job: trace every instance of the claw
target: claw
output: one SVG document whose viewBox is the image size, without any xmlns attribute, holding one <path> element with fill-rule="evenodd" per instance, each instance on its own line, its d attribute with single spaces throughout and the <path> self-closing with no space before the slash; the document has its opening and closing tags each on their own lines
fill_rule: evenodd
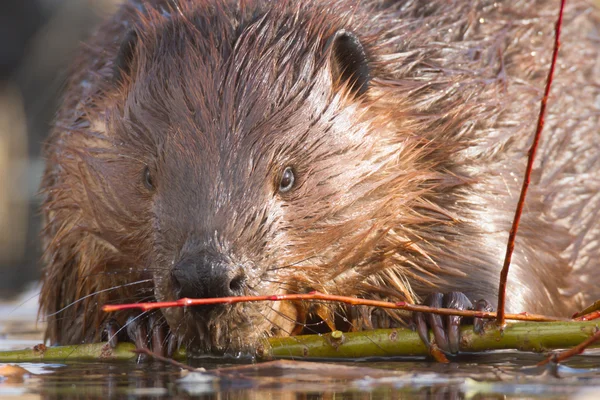
<svg viewBox="0 0 600 400">
<path fill-rule="evenodd" d="M 460 326 L 463 318 L 459 316 L 449 316 L 443 317 L 439 315 L 428 313 L 414 313 L 413 318 L 418 335 L 432 353 L 434 346 L 429 340 L 429 329 L 432 330 L 435 341 L 435 345 L 438 349 L 447 354 L 458 354 L 460 347 Z M 450 308 L 460 310 L 474 309 L 482 311 L 492 311 L 490 303 L 485 300 L 477 301 L 474 307 L 472 302 L 462 292 L 452 292 L 447 294 L 437 293 L 430 294 L 425 300 L 423 304 L 436 308 Z M 480 318 L 476 318 L 474 322 L 474 328 L 477 333 L 483 332 L 484 321 Z"/>
<path fill-rule="evenodd" d="M 431 350 L 431 344 L 429 340 L 428 328 L 427 323 L 425 320 L 425 315 L 420 312 L 416 312 L 413 316 L 414 326 L 422 342 Z"/>
<path fill-rule="evenodd" d="M 426 314 L 425 318 L 429 326 L 433 332 L 435 341 L 438 347 L 444 352 L 449 352 L 449 347 L 448 340 L 444 326 L 442 316 L 435 314 L 428 313 L 430 314 Z M 439 308 L 443 308 L 443 294 L 439 293 L 436 293 L 429 296 L 427 304 L 431 307 Z"/>
<path fill-rule="evenodd" d="M 140 318 L 134 317 L 130 317 L 127 322 L 127 333 L 130 339 L 135 345 L 137 349 L 142 349 L 149 350 L 148 343 L 148 336 L 145 318 L 140 321 Z M 140 354 L 137 362 L 142 362 L 147 360 L 148 356 L 144 354 Z"/>
<path fill-rule="evenodd" d="M 448 345 L 450 353 L 455 354 L 459 353 L 460 341 L 460 326 L 462 317 L 458 316 L 447 316 Z M 461 310 L 472 309 L 473 305 L 466 295 L 460 292 L 452 292 L 445 296 L 444 297 L 444 308 L 451 308 Z"/>
<path fill-rule="evenodd" d="M 481 299 L 475 303 L 474 309 L 477 311 L 483 311 L 490 312 L 494 310 L 494 308 L 486 299 Z M 482 318 L 475 318 L 473 323 L 475 332 L 480 335 L 484 333 L 485 325 L 486 321 Z"/>
<path fill-rule="evenodd" d="M 166 357 L 167 357 L 171 358 L 179 346 L 179 342 L 177 337 L 171 333 L 168 334 L 167 342 L 167 346 Z"/>
<path fill-rule="evenodd" d="M 118 323 L 115 319 L 109 319 L 105 324 L 103 335 L 106 339 L 111 347 L 111 348 L 115 348 L 118 343 L 118 334 L 120 329 L 120 325 Z"/>
<path fill-rule="evenodd" d="M 170 357 L 175 351 L 179 343 L 168 330 L 167 326 L 163 323 L 159 322 L 160 318 L 155 314 L 151 314 L 143 317 L 138 316 L 129 318 L 127 324 L 127 330 L 128 340 L 134 343 L 137 349 L 141 349 L 148 350 L 158 355 Z M 149 357 L 144 354 L 140 354 L 138 361 L 146 361 Z"/>
<path fill-rule="evenodd" d="M 129 336 L 133 341 L 137 348 L 141 348 L 148 349 L 147 340 L 148 336 L 146 326 L 144 323 L 137 321 L 137 319 L 129 318 L 127 325 L 127 331 Z"/>
<path fill-rule="evenodd" d="M 164 325 L 158 322 L 156 317 L 154 314 L 149 317 L 148 323 L 150 327 L 151 337 L 152 351 L 157 354 L 164 356 L 166 348 L 166 330 Z"/>
</svg>

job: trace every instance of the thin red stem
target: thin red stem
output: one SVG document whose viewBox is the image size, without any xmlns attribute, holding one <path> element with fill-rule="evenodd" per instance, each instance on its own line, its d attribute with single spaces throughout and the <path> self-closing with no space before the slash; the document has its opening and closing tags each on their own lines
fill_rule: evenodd
<svg viewBox="0 0 600 400">
<path fill-rule="evenodd" d="M 588 347 L 600 340 L 600 329 L 591 336 L 578 345 L 570 349 L 564 351 L 560 353 L 551 355 L 546 359 L 538 363 L 537 365 L 540 366 L 544 365 L 550 362 L 560 363 L 575 355 L 581 354 Z"/>
<path fill-rule="evenodd" d="M 575 317 L 574 316 L 574 320 L 579 321 L 588 321 L 598 319 L 600 319 L 600 311 L 593 311 L 593 312 L 583 315 Z"/>
<path fill-rule="evenodd" d="M 520 220 L 524 206 L 527 190 L 530 183 L 530 179 L 536 153 L 544 125 L 544 119 L 549 95 L 560 45 L 560 35 L 563 17 L 563 13 L 566 0 L 561 0 L 560 10 L 555 29 L 555 39 L 552 59 L 546 83 L 545 91 L 541 103 L 537 126 L 533 142 L 529 151 L 528 161 L 520 195 L 508 240 L 505 258 L 500 278 L 498 299 L 497 316 L 497 322 L 499 326 L 503 326 L 506 318 L 505 311 L 505 306 L 507 279 L 513 251 L 515 246 L 515 242 Z"/>
<path fill-rule="evenodd" d="M 578 312 L 573 315 L 572 318 L 576 318 L 578 319 L 581 317 L 586 316 L 589 314 L 593 314 L 595 311 L 596 313 L 600 312 L 600 300 L 598 300 L 591 305 L 585 308 L 585 309 Z"/>
<path fill-rule="evenodd" d="M 251 296 L 241 296 L 217 298 L 192 299 L 184 298 L 174 301 L 146 303 L 135 303 L 116 305 L 105 305 L 102 309 L 106 312 L 111 312 L 129 309 L 140 309 L 145 311 L 162 308 L 195 306 L 217 304 L 229 304 L 245 302 L 280 301 L 297 301 L 302 300 L 335 302 L 355 305 L 359 305 L 392 309 L 398 309 L 415 312 L 420 312 L 431 313 L 442 315 L 455 315 L 467 317 L 476 317 L 490 319 L 496 318 L 496 313 L 490 312 L 426 307 L 428 306 L 410 304 L 405 302 L 389 302 L 334 295 L 329 295 L 318 292 L 313 292 L 306 294 L 294 294 Z M 524 313 L 522 314 L 507 314 L 506 319 L 517 320 L 547 322 L 558 321 L 564 321 L 567 319 Z"/>
</svg>

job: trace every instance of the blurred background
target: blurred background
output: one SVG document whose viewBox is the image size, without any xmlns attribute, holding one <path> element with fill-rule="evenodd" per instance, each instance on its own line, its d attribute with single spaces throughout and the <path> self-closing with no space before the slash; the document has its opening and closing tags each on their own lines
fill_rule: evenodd
<svg viewBox="0 0 600 400">
<path fill-rule="evenodd" d="M 60 92 L 66 78 L 69 63 L 82 41 L 93 32 L 94 27 L 114 9 L 119 0 L 0 0 L 0 300 L 14 296 L 39 279 L 41 272 L 41 249 L 39 237 L 40 224 L 38 187 L 44 166 L 41 151 L 60 98 Z"/>
</svg>

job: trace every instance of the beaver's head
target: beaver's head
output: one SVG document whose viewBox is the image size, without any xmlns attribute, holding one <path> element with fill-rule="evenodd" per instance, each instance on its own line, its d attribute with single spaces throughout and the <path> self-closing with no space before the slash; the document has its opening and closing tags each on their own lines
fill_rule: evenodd
<svg viewBox="0 0 600 400">
<path fill-rule="evenodd" d="M 438 235 L 425 239 L 416 232 L 418 226 L 447 224 L 451 219 L 426 196 L 434 190 L 442 191 L 461 182 L 454 176 L 441 174 L 448 157 L 439 156 L 443 142 L 433 142 L 423 131 L 457 130 L 463 118 L 439 120 L 427 116 L 427 106 L 414 101 L 415 93 L 431 96 L 431 91 L 408 79 L 391 84 L 399 69 L 386 60 L 385 36 L 359 13 L 311 4 L 297 7 L 283 2 L 267 10 L 235 11 L 193 3 L 168 11 L 146 10 L 124 40 L 115 56 L 113 89 L 107 97 L 104 127 L 97 132 L 105 141 L 88 163 L 103 182 L 90 191 L 102 191 L 104 234 L 113 234 L 112 244 L 135 265 L 151 273 L 156 300 L 292 293 L 314 290 L 351 295 L 375 295 L 414 299 L 405 277 L 417 258 L 428 259 L 421 240 L 436 241 Z M 170 309 L 163 312 L 173 333 L 208 350 L 239 349 L 266 335 L 292 333 L 305 318 L 306 307 L 284 303 L 250 303 Z M 321 310 L 317 313 L 331 325 L 335 317 Z M 447 94 L 445 106 L 451 114 L 454 100 Z M 415 69 L 407 65 L 405 73 L 408 77 Z"/>
</svg>

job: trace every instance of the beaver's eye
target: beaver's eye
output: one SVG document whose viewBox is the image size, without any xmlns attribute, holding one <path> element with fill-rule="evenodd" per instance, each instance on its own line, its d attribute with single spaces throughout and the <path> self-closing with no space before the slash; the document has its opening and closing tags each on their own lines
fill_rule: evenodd
<svg viewBox="0 0 600 400">
<path fill-rule="evenodd" d="M 146 166 L 143 171 L 143 182 L 145 186 L 148 190 L 154 190 L 155 188 L 154 184 L 149 167 L 147 166 Z"/>
<path fill-rule="evenodd" d="M 295 179 L 294 173 L 291 167 L 286 167 L 283 172 L 280 182 L 279 186 L 279 190 L 281 193 L 285 193 L 292 189 L 293 185 L 294 185 Z"/>
</svg>

